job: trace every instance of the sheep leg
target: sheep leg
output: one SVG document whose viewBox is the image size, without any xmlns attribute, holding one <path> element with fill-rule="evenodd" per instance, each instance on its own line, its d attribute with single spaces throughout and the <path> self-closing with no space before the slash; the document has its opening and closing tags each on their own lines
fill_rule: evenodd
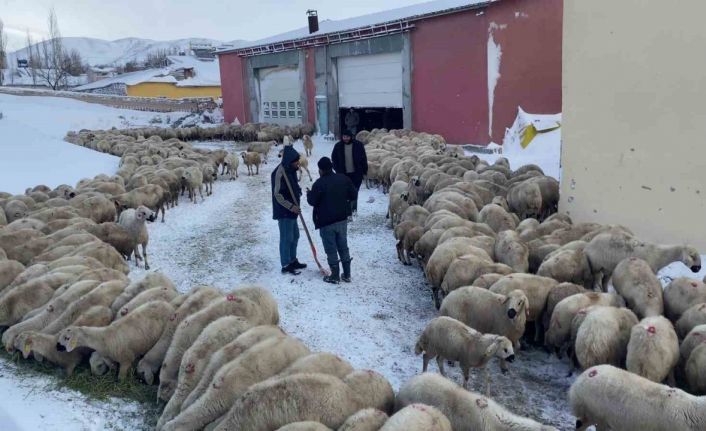
<svg viewBox="0 0 706 431">
<path fill-rule="evenodd" d="M 402 241 L 398 241 L 396 244 L 396 248 L 398 260 L 399 260 L 404 264 L 406 264 L 403 258 L 402 253 Z"/>
<path fill-rule="evenodd" d="M 259 165 L 256 165 L 256 175 L 259 175 Z M 265 160 L 265 164 L 267 163 Z"/>
<path fill-rule="evenodd" d="M 469 388 L 470 367 L 466 366 L 462 366 L 463 377 L 464 379 L 463 387 L 468 390 Z"/>
<path fill-rule="evenodd" d="M 669 373 L 667 377 L 667 382 L 668 386 L 672 387 L 676 387 L 676 382 L 675 378 L 674 369 L 672 369 Z"/>
<path fill-rule="evenodd" d="M 426 372 L 428 368 L 428 367 L 429 360 L 433 358 L 428 354 L 426 352 L 424 353 L 423 354 L 423 372 Z"/>
<path fill-rule="evenodd" d="M 139 264 L 142 259 L 142 257 L 139 251 L 139 244 L 135 244 L 134 250 L 135 260 L 136 266 L 139 267 Z"/>
<path fill-rule="evenodd" d="M 306 168 L 306 171 L 308 175 L 310 182 L 314 180 L 312 178 L 310 172 L 308 169 L 309 168 Z"/>
<path fill-rule="evenodd" d="M 205 201 L 202 191 L 202 187 L 200 186 L 198 190 L 199 192 L 200 197 L 201 197 L 203 203 Z M 196 197 L 194 200 L 194 203 L 196 203 Z"/>
<path fill-rule="evenodd" d="M 146 245 L 144 242 L 142 245 L 142 252 L 144 259 L 145 270 L 149 270 L 150 268 L 147 259 Z"/>
<path fill-rule="evenodd" d="M 127 374 L 131 366 L 131 362 L 119 362 L 119 366 L 118 379 L 119 382 L 123 382 L 127 376 Z"/>
<path fill-rule="evenodd" d="M 297 172 L 297 177 L 298 181 L 301 181 L 302 173 L 302 168 L 300 167 Z"/>
<path fill-rule="evenodd" d="M 440 356 L 437 356 L 436 359 L 437 364 L 440 372 L 442 376 L 446 377 L 447 375 L 445 371 L 443 360 L 444 359 Z"/>
</svg>

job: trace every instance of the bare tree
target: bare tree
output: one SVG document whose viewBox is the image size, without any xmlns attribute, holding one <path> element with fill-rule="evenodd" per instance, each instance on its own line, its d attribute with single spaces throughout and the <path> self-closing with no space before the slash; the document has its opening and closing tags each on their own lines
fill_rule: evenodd
<svg viewBox="0 0 706 431">
<path fill-rule="evenodd" d="M 0 18 L 0 85 L 3 85 L 4 75 L 4 69 L 9 69 L 7 62 L 7 38 L 4 31 L 4 23 Z"/>
<path fill-rule="evenodd" d="M 70 66 L 70 61 L 66 61 L 69 57 L 64 49 L 56 15 L 53 6 L 49 12 L 48 22 L 49 36 L 49 40 L 42 40 L 40 58 L 41 67 L 36 70 L 37 75 L 50 87 L 54 90 L 66 86 L 68 74 Z"/>
<path fill-rule="evenodd" d="M 69 69 L 68 71 L 69 75 L 74 76 L 78 76 L 86 72 L 87 66 L 83 62 L 82 58 L 78 50 L 72 49 L 68 56 Z"/>
<path fill-rule="evenodd" d="M 32 77 L 32 82 L 35 87 L 37 84 L 37 76 L 36 69 L 41 67 L 38 50 L 38 47 L 33 47 L 34 43 L 31 37 L 29 29 L 26 30 L 27 58 L 27 67 Z"/>
</svg>

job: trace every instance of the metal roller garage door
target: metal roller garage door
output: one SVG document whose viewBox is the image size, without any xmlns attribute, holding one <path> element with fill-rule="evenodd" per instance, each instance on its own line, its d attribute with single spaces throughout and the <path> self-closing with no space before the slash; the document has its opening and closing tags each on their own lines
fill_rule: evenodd
<svg viewBox="0 0 706 431">
<path fill-rule="evenodd" d="M 337 69 L 338 75 L 339 107 L 390 107 L 403 108 L 402 87 L 402 71 L 401 52 L 392 53 L 346 57 L 339 58 Z"/>
<path fill-rule="evenodd" d="M 273 123 L 283 125 L 292 125 L 301 124 L 302 118 L 300 81 L 298 68 L 293 67 L 258 68 L 258 77 L 260 93 L 260 122 Z"/>
</svg>

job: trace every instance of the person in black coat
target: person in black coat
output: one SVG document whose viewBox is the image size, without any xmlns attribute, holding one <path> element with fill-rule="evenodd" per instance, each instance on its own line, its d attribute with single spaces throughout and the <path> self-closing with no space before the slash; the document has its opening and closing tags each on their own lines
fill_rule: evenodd
<svg viewBox="0 0 706 431">
<path fill-rule="evenodd" d="M 367 158 L 364 145 L 359 141 L 355 139 L 350 131 L 347 130 L 342 133 L 341 141 L 335 144 L 331 158 L 335 172 L 346 176 L 351 179 L 357 192 L 360 188 L 364 177 L 367 174 L 368 168 Z M 351 204 L 351 208 L 353 213 L 357 212 L 357 197 Z"/>
<path fill-rule="evenodd" d="M 319 230 L 331 271 L 331 275 L 324 277 L 324 281 L 337 284 L 341 279 L 346 282 L 351 282 L 351 259 L 347 242 L 347 220 L 351 213 L 351 204 L 357 197 L 357 191 L 352 181 L 345 175 L 333 172 L 333 164 L 329 158 L 323 156 L 318 163 L 320 177 L 313 185 L 311 190 L 307 190 L 307 201 L 313 208 L 313 216 L 315 227 Z M 339 261 L 343 268 L 343 275 L 340 276 Z"/>
<path fill-rule="evenodd" d="M 299 230 L 297 222 L 297 218 L 301 211 L 299 204 L 302 193 L 296 174 L 299 167 L 299 153 L 290 146 L 285 146 L 282 157 L 282 162 L 274 170 L 271 175 L 272 198 L 273 208 L 273 219 L 278 221 L 280 235 L 279 250 L 282 269 L 281 273 L 299 274 L 300 269 L 306 268 L 306 264 L 300 263 L 297 258 L 297 248 L 299 237 Z M 290 193 L 289 186 L 291 186 L 294 196 Z M 290 182 L 288 187 L 287 180 Z"/>
</svg>

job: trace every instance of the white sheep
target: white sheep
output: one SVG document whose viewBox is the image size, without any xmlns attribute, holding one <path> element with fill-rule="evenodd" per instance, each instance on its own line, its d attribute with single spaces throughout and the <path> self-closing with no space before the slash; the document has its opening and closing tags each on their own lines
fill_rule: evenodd
<svg viewBox="0 0 706 431">
<path fill-rule="evenodd" d="M 609 364 L 620 366 L 624 363 L 627 352 L 627 347 L 630 337 L 632 327 L 638 323 L 638 319 L 630 309 L 601 306 L 592 306 L 586 310 L 585 316 L 579 315 L 573 319 L 583 318 L 576 333 L 574 354 L 580 366 L 584 369 L 601 364 Z"/>
<path fill-rule="evenodd" d="M 119 367 L 118 380 L 123 381 L 136 358 L 146 353 L 158 340 L 169 317 L 175 310 L 168 303 L 161 301 L 154 301 L 143 305 L 124 318 L 116 321 L 107 327 L 99 328 L 80 326 L 71 326 L 61 331 L 58 337 L 58 343 L 65 347 L 66 351 L 70 352 L 79 347 L 87 347 L 97 351 L 102 355 L 118 363 Z"/>
<path fill-rule="evenodd" d="M 282 337 L 286 335 L 279 327 L 271 325 L 255 326 L 249 329 L 232 341 L 226 344 L 214 353 L 208 360 L 208 364 L 201 374 L 199 382 L 183 402 L 181 408 L 185 409 L 195 402 L 199 397 L 205 393 L 213 380 L 214 375 L 226 364 L 232 361 L 259 342 L 272 337 Z M 300 362 L 296 361 L 286 369 L 288 370 Z M 300 359 L 308 358 L 310 355 Z"/>
<path fill-rule="evenodd" d="M 374 408 L 367 408 L 358 411 L 347 418 L 343 424 L 336 431 L 377 431 L 386 423 L 389 418 L 386 413 Z"/>
<path fill-rule="evenodd" d="M 446 376 L 443 360 L 458 361 L 462 369 L 464 380 L 463 387 L 467 388 L 469 381 L 469 372 L 471 367 L 485 369 L 487 392 L 490 392 L 490 380 L 486 365 L 489 360 L 496 356 L 500 359 L 503 372 L 507 371 L 506 362 L 513 362 L 515 357 L 512 343 L 507 337 L 491 334 L 483 334 L 450 317 L 441 316 L 434 319 L 426 327 L 415 345 L 415 355 L 423 354 L 423 372 L 426 372 L 430 360 L 436 358 L 439 369 L 442 375 Z"/>
<path fill-rule="evenodd" d="M 628 307 L 634 311 L 639 318 L 662 315 L 664 310 L 663 299 L 663 292 L 661 284 L 646 261 L 638 258 L 633 257 L 622 260 L 615 268 L 612 277 L 612 283 L 615 289 L 626 301 Z"/>
<path fill-rule="evenodd" d="M 314 144 L 313 141 L 309 135 L 303 135 L 302 139 L 304 148 L 305 148 L 305 153 L 308 158 L 312 155 L 313 151 Z"/>
<path fill-rule="evenodd" d="M 614 232 L 600 234 L 594 237 L 585 248 L 584 251 L 591 267 L 597 289 L 607 289 L 608 282 L 616 266 L 623 260 L 630 257 L 637 257 L 645 260 L 654 273 L 672 262 L 681 261 L 694 272 L 699 272 L 701 268 L 700 256 L 697 250 L 690 246 L 674 245 L 657 245 L 641 241 L 625 232 Z"/>
<path fill-rule="evenodd" d="M 27 359 L 30 354 L 34 354 L 37 358 L 41 358 L 64 368 L 67 377 L 71 376 L 74 370 L 81 362 L 83 358 L 82 353 L 77 351 L 71 352 L 62 352 L 56 350 L 57 337 L 45 334 L 35 331 L 26 331 L 21 333 L 17 337 L 17 343 L 24 358 Z"/>
<path fill-rule="evenodd" d="M 183 402 L 199 382 L 212 354 L 222 346 L 232 341 L 250 328 L 253 325 L 243 318 L 235 316 L 224 316 L 207 325 L 193 344 L 185 353 L 181 361 L 176 389 L 166 406 L 157 424 L 158 430 L 181 411 Z"/>
<path fill-rule="evenodd" d="M 331 431 L 330 428 L 318 422 L 312 421 L 303 421 L 299 422 L 291 423 L 277 429 L 276 431 Z"/>
<path fill-rule="evenodd" d="M 419 403 L 434 407 L 443 413 L 449 420 L 454 431 L 557 431 L 554 427 L 546 426 L 527 418 L 515 415 L 491 399 L 463 389 L 456 384 L 436 374 L 424 373 L 411 379 L 401 386 L 395 402 L 395 410 L 398 411 L 410 405 Z"/>
<path fill-rule="evenodd" d="M 448 295 L 441 304 L 440 312 L 441 316 L 448 316 L 460 321 L 472 328 L 482 333 L 498 334 L 506 337 L 512 341 L 514 347 L 519 348 L 519 340 L 524 333 L 526 320 L 528 312 L 528 299 L 522 291 L 512 291 L 507 296 L 494 293 L 478 287 L 466 286 L 455 290 Z"/>
<path fill-rule="evenodd" d="M 664 291 L 664 308 L 665 314 L 670 320 L 674 321 L 678 320 L 685 311 L 696 304 L 706 302 L 706 285 L 703 281 L 692 279 L 685 277 L 678 277 L 671 281 Z"/>
<path fill-rule="evenodd" d="M 196 194 L 197 190 L 203 202 L 205 200 L 203 196 L 203 174 L 202 170 L 198 167 L 190 167 L 185 169 L 182 175 L 182 180 L 186 187 L 188 192 L 188 196 L 191 201 L 195 204 L 197 203 Z"/>
<path fill-rule="evenodd" d="M 679 336 L 683 338 L 695 327 L 699 325 L 706 324 L 706 303 L 700 303 L 693 306 L 686 310 L 676 322 L 675 327 Z"/>
<path fill-rule="evenodd" d="M 247 168 L 248 172 L 248 176 L 255 175 L 259 174 L 259 167 L 263 162 L 261 157 L 259 153 L 255 152 L 243 152 L 240 154 L 243 160 L 244 164 Z M 253 166 L 256 170 L 253 174 Z"/>
<path fill-rule="evenodd" d="M 227 167 L 226 173 L 230 181 L 235 180 L 238 176 L 239 158 L 234 154 L 229 154 L 226 160 L 225 166 Z"/>
<path fill-rule="evenodd" d="M 148 302 L 155 301 L 171 302 L 179 294 L 171 286 L 163 286 L 161 287 L 155 287 L 144 291 L 139 294 L 122 307 L 119 310 L 116 315 L 116 320 L 122 318 L 142 305 Z"/>
<path fill-rule="evenodd" d="M 529 302 L 527 318 L 527 322 L 535 322 L 535 340 L 539 340 L 541 331 L 543 331 L 543 315 L 546 309 L 547 303 L 547 299 L 550 293 L 558 284 L 556 280 L 531 274 L 519 273 L 515 273 L 504 276 L 493 284 L 489 289 L 491 292 L 499 294 L 506 295 L 515 290 L 520 290 L 525 294 Z"/>
<path fill-rule="evenodd" d="M 524 273 L 528 271 L 529 265 L 529 250 L 527 245 L 520 239 L 518 233 L 512 230 L 506 230 L 498 233 L 495 244 L 494 253 L 497 261 L 513 268 L 515 272 Z"/>
<path fill-rule="evenodd" d="M 123 306 L 124 306 L 140 293 L 153 288 L 163 287 L 167 287 L 175 291 L 176 289 L 172 281 L 165 275 L 159 272 L 150 272 L 138 280 L 132 281 L 116 299 L 111 303 L 111 308 L 114 313 L 118 313 Z"/>
<path fill-rule="evenodd" d="M 297 339 L 290 337 L 276 337 L 266 339 L 247 350 L 237 358 L 224 366 L 215 374 L 211 385 L 203 395 L 188 407 L 180 412 L 175 418 L 163 425 L 161 429 L 165 431 L 175 431 L 198 430 L 226 413 L 235 400 L 240 396 L 252 385 L 275 375 L 280 372 L 297 359 L 310 353 L 308 348 Z"/>
<path fill-rule="evenodd" d="M 492 273 L 507 275 L 514 272 L 512 268 L 504 264 L 478 258 L 476 255 L 464 255 L 458 257 L 452 261 L 445 274 L 441 287 L 442 292 L 446 295 L 450 292 L 462 286 L 472 285 L 477 278 L 485 274 Z"/>
<path fill-rule="evenodd" d="M 620 307 L 625 306 L 624 300 L 616 294 L 610 293 L 587 292 L 585 293 L 575 294 L 561 300 L 555 306 L 551 316 L 549 325 L 545 334 L 545 346 L 549 348 L 553 348 L 559 357 L 569 341 L 571 337 L 571 330 L 572 322 L 577 313 L 581 310 L 594 305 L 598 305 Z"/>
<path fill-rule="evenodd" d="M 630 340 L 627 347 L 626 368 L 629 371 L 658 383 L 662 382 L 668 377 L 672 387 L 675 383 L 673 371 L 679 360 L 680 354 L 678 337 L 671 322 L 662 316 L 645 317 L 631 329 Z"/>
<path fill-rule="evenodd" d="M 706 344 L 706 324 L 694 327 L 687 335 L 683 340 L 680 346 L 680 354 L 682 362 L 686 363 L 692 351 L 701 344 Z"/>
<path fill-rule="evenodd" d="M 706 395 L 706 344 L 699 344 L 691 353 L 685 367 L 686 380 L 691 391 L 698 394 Z"/>
<path fill-rule="evenodd" d="M 313 420 L 335 429 L 341 426 L 347 417 L 359 410 L 370 407 L 386 412 L 390 410 L 394 401 L 394 394 L 392 388 L 385 378 L 373 371 L 355 371 L 342 380 L 332 376 L 320 374 L 299 374 L 263 382 L 252 387 L 236 400 L 223 422 L 215 430 L 222 431 L 235 429 L 246 430 L 275 429 L 288 423 L 304 420 Z M 262 408 L 253 409 L 253 404 Z"/>
<path fill-rule="evenodd" d="M 445 415 L 436 408 L 422 404 L 412 404 L 405 407 L 392 416 L 379 431 L 452 431 L 451 423 Z"/>
<path fill-rule="evenodd" d="M 586 370 L 573 383 L 569 392 L 569 402 L 576 419 L 576 430 L 583 431 L 594 425 L 599 430 L 675 430 L 696 431 L 706 429 L 706 397 L 696 397 L 681 390 L 656 383 L 630 372 L 608 365 L 599 365 Z"/>
</svg>

